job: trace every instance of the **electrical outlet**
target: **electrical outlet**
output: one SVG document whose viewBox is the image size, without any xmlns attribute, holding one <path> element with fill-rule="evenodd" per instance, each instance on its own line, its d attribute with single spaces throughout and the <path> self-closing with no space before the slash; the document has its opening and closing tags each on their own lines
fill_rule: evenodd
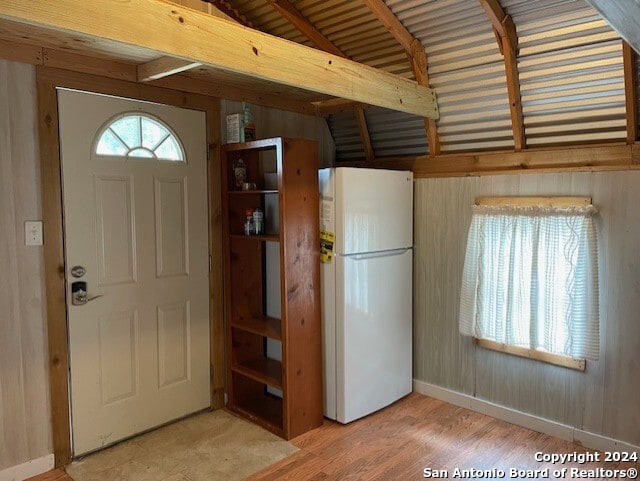
<svg viewBox="0 0 640 481">
<path fill-rule="evenodd" d="M 43 246 L 43 230 L 42 221 L 25 221 L 25 246 Z"/>
</svg>

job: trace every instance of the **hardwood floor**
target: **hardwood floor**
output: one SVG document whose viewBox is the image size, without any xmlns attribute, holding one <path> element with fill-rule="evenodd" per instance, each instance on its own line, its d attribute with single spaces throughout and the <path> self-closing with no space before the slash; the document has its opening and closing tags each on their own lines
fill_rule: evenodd
<svg viewBox="0 0 640 481">
<path fill-rule="evenodd" d="M 56 469 L 46 473 L 30 478 L 24 481 L 73 481 L 72 478 L 67 475 L 63 469 Z"/>
<path fill-rule="evenodd" d="M 536 453 L 555 454 L 577 453 L 604 456 L 596 451 L 546 435 L 414 393 L 382 411 L 345 426 L 325 420 L 323 426 L 290 441 L 301 450 L 251 477 L 245 481 L 386 481 L 422 479 L 425 468 L 433 470 L 447 470 L 448 478 L 454 478 L 455 468 L 464 469 L 488 470 L 484 476 L 459 476 L 459 479 L 524 479 L 528 478 L 545 479 L 544 473 L 519 473 L 510 477 L 510 469 L 533 470 L 549 469 L 548 477 L 554 480 L 553 470 L 569 469 L 563 479 L 578 479 L 570 474 L 572 468 L 583 470 L 640 468 L 640 463 L 622 463 L 588 462 L 584 464 L 539 462 L 535 458 Z M 61 469 L 28 481 L 73 481 Z M 582 475 L 591 479 L 606 479 L 614 477 L 593 471 Z M 498 470 L 506 472 L 503 477 Z"/>
<path fill-rule="evenodd" d="M 250 477 L 247 481 L 383 481 L 422 479 L 425 468 L 433 470 L 447 470 L 448 478 L 454 478 L 454 469 L 505 470 L 505 479 L 525 479 L 528 473 L 516 473 L 510 478 L 510 469 L 536 470 L 549 469 L 548 475 L 552 480 L 554 469 L 568 468 L 565 479 L 572 479 L 570 468 L 594 470 L 598 468 L 617 469 L 640 468 L 639 463 L 606 463 L 602 462 L 553 464 L 534 460 L 537 452 L 552 454 L 569 453 L 595 453 L 578 445 L 520 427 L 418 394 L 412 394 L 387 409 L 346 426 L 325 420 L 322 427 L 294 439 L 292 443 L 300 448 L 299 452 Z M 499 479 L 502 473 L 494 471 L 482 479 Z M 544 473 L 537 473 L 536 479 L 544 478 Z M 474 476 L 460 476 L 464 479 Z"/>
</svg>

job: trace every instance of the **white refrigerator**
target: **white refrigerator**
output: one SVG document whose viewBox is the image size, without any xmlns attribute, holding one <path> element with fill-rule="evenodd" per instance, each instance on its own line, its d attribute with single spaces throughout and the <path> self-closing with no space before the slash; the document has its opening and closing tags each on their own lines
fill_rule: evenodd
<svg viewBox="0 0 640 481">
<path fill-rule="evenodd" d="M 411 172 L 353 168 L 320 169 L 319 176 L 321 200 L 320 211 L 321 232 L 334 234 L 333 257 L 321 265 L 322 297 L 324 383 L 324 416 L 342 423 L 348 423 L 383 408 L 411 392 L 412 388 L 412 273 L 413 177 Z"/>
</svg>

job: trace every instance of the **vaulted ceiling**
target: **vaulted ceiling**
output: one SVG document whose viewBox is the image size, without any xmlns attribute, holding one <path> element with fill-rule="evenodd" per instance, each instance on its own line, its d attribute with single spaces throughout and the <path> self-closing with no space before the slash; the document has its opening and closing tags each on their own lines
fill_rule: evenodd
<svg viewBox="0 0 640 481">
<path fill-rule="evenodd" d="M 637 73 L 637 56 L 593 7 L 583 0 L 450 0 L 444 1 L 368 0 L 208 0 L 253 28 L 300 43 L 345 55 L 352 59 L 410 79 L 418 79 L 435 89 L 440 117 L 425 126 L 420 117 L 377 107 L 361 110 L 342 107 L 337 112 L 329 103 L 326 107 L 340 160 L 393 156 L 500 150 L 521 150 L 531 148 L 609 142 L 635 142 L 637 138 Z M 415 38 L 424 50 L 427 78 L 416 74 L 416 49 L 412 50 L 411 43 Z M 324 44 L 311 38 L 310 29 L 322 37 Z M 627 123 L 629 107 L 635 115 Z M 361 133 L 365 124 L 369 136 Z"/>
<path fill-rule="evenodd" d="M 188 29 L 189 39 L 158 37 L 152 44 L 141 34 L 141 44 L 133 45 L 126 33 L 126 18 L 118 35 L 107 38 L 118 27 L 96 25 L 89 29 L 52 14 L 46 2 L 38 0 L 25 9 L 19 0 L 7 1 L 0 8 L 0 47 L 18 43 L 44 47 L 35 63 L 61 66 L 61 52 L 88 55 L 131 65 L 132 71 L 123 70 L 123 78 L 201 91 L 262 104 L 327 116 L 336 145 L 338 161 L 366 160 L 489 151 L 532 152 L 536 149 L 589 144 L 635 144 L 638 140 L 638 56 L 620 36 L 638 48 L 640 5 L 619 0 L 334 0 L 175 0 L 180 5 L 233 21 L 225 38 L 217 32 L 228 28 L 222 23 L 209 28 L 197 17 L 184 19 L 181 11 L 171 10 Z M 316 56 L 283 43 L 267 45 L 265 38 L 251 34 L 257 30 L 328 54 Z M 112 2 L 113 18 L 98 10 L 105 0 L 80 3 L 86 11 L 93 7 L 106 24 L 117 23 L 117 10 L 130 6 Z M 161 8 L 156 16 L 137 20 L 170 27 Z M 168 2 L 145 0 L 139 4 L 163 7 Z M 237 57 L 233 57 L 233 36 L 237 35 Z M 242 54 L 248 44 L 254 51 L 247 57 Z"/>
</svg>

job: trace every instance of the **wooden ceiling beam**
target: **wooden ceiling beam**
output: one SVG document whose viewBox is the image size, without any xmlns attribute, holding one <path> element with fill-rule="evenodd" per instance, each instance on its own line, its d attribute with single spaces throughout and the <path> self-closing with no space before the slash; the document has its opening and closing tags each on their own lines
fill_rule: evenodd
<svg viewBox="0 0 640 481">
<path fill-rule="evenodd" d="M 515 34 L 515 30 L 508 27 L 505 23 L 508 16 L 500 4 L 499 0 L 480 0 L 480 3 L 484 9 L 496 32 L 501 37 L 509 37 L 510 44 L 517 48 L 518 44 L 518 38 Z"/>
<path fill-rule="evenodd" d="M 366 161 L 371 162 L 374 160 L 375 156 L 371 141 L 370 136 L 367 125 L 364 109 L 360 108 L 356 108 L 355 111 L 356 119 L 358 126 L 363 145 L 365 156 Z"/>
<path fill-rule="evenodd" d="M 266 0 L 270 5 L 292 24 L 317 47 L 322 50 L 345 58 L 347 57 L 337 46 L 324 35 L 287 0 Z"/>
<path fill-rule="evenodd" d="M 328 117 L 330 115 L 349 111 L 353 111 L 359 108 L 366 109 L 371 107 L 371 105 L 344 99 L 336 98 L 320 101 L 311 102 L 315 107 L 317 115 Z"/>
<path fill-rule="evenodd" d="M 415 77 L 418 84 L 429 87 L 429 80 L 427 70 L 427 59 L 424 47 L 418 39 L 414 39 L 411 48 L 411 54 L 409 56 Z M 441 154 L 441 146 L 436 123 L 434 119 L 425 117 L 424 120 L 426 134 L 429 147 L 429 156 L 434 157 Z"/>
<path fill-rule="evenodd" d="M 349 58 L 332 41 L 323 34 L 287 0 L 267 0 L 269 4 L 300 31 L 304 35 L 317 47 L 322 50 L 345 58 Z M 351 102 L 356 118 L 366 160 L 373 161 L 375 156 L 371 140 L 363 107 L 357 104 Z"/>
<path fill-rule="evenodd" d="M 29 64 L 41 64 L 43 60 L 43 50 L 41 47 L 25 44 L 20 44 L 13 42 L 2 40 L 0 40 L 0 59 L 2 59 Z"/>
<path fill-rule="evenodd" d="M 390 33 L 400 44 L 407 53 L 411 52 L 412 44 L 414 40 L 413 36 L 404 26 L 396 16 L 382 0 L 363 0 L 367 6 Z"/>
<path fill-rule="evenodd" d="M 138 65 L 137 82 L 146 82 L 159 79 L 187 71 L 202 65 L 200 62 L 193 62 L 173 57 L 164 56 L 152 61 Z M 208 6 L 207 13 L 228 20 L 247 26 L 252 27 L 251 23 L 227 2 L 223 0 L 204 0 Z M 193 7 L 193 5 L 187 4 L 186 6 Z"/>
<path fill-rule="evenodd" d="M 624 76 L 627 131 L 627 144 L 634 144 L 638 139 L 638 118 L 637 114 L 638 100 L 638 90 L 637 86 L 638 80 L 637 63 L 637 54 L 626 41 L 622 41 Z"/>
<path fill-rule="evenodd" d="M 640 2 L 632 0 L 586 0 L 619 35 L 634 49 L 636 53 L 640 53 Z"/>
<path fill-rule="evenodd" d="M 76 78 L 76 73 L 87 74 L 132 82 L 137 82 L 137 65 L 120 61 L 83 55 L 69 51 L 58 50 L 5 41 L 0 41 L 0 58 L 49 68 L 52 71 L 58 71 L 62 83 L 65 79 Z M 292 99 L 259 91 L 244 89 L 236 86 L 178 74 L 149 82 L 153 85 L 173 90 L 238 101 L 242 101 L 271 108 L 311 115 L 319 115 L 317 106 L 311 102 Z"/>
<path fill-rule="evenodd" d="M 164 0 L 138 0 L 134 2 L 118 2 L 118 8 L 114 8 L 112 0 L 58 0 L 54 2 L 47 0 L 3 0 L 0 4 L 0 18 L 50 29 L 71 32 L 83 36 L 99 38 L 152 50 L 164 55 L 180 58 L 236 73 L 328 95 L 368 103 L 395 110 L 433 118 L 439 117 L 433 90 L 393 74 L 241 26 L 205 13 L 185 8 Z"/>
<path fill-rule="evenodd" d="M 162 78 L 196 68 L 202 66 L 202 62 L 194 62 L 166 56 L 145 63 L 137 66 L 137 80 L 140 82 L 145 82 Z"/>
<path fill-rule="evenodd" d="M 414 171 L 414 178 L 473 176 L 507 174 L 596 171 L 627 170 L 640 170 L 640 145 L 605 145 L 581 146 L 561 148 L 531 149 L 521 152 L 491 152 L 460 154 L 444 154 L 434 158 L 427 156 L 378 158 L 375 163 L 359 162 L 341 162 L 340 165 L 349 166 L 364 166 L 402 170 L 406 169 Z"/>
<path fill-rule="evenodd" d="M 364 0 L 364 2 L 372 12 L 404 49 L 408 56 L 415 77 L 418 84 L 429 88 L 428 65 L 425 49 L 420 40 L 414 37 L 406 28 L 384 2 L 383 0 Z M 429 155 L 434 156 L 439 155 L 441 151 L 441 146 L 436 123 L 434 117 L 429 117 L 425 116 L 424 120 L 425 126 L 425 130 L 429 147 Z"/>
<path fill-rule="evenodd" d="M 506 79 L 515 152 L 518 152 L 526 148 L 526 142 L 520 89 L 519 72 L 517 66 L 517 58 L 518 40 L 515 25 L 511 17 L 505 13 L 498 0 L 479 0 L 491 22 L 498 41 L 500 51 L 504 58 Z"/>
</svg>

